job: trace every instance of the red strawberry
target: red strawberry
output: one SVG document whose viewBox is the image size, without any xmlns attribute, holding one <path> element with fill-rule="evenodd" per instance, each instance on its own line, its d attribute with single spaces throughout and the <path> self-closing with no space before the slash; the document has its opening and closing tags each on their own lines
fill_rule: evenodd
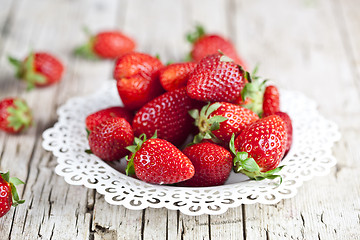
<svg viewBox="0 0 360 240">
<path fill-rule="evenodd" d="M 246 69 L 244 61 L 239 57 L 233 44 L 228 40 L 221 36 L 217 34 L 206 34 L 204 29 L 200 26 L 196 26 L 196 32 L 187 35 L 188 41 L 193 44 L 190 56 L 195 62 L 199 62 L 205 57 L 216 53 L 220 50 L 222 52 L 230 58 L 234 60 L 234 62 L 240 65 Z"/>
<path fill-rule="evenodd" d="M 32 121 L 32 114 L 30 109 L 25 101 L 19 98 L 15 97 L 16 98 L 6 98 L 0 101 L 0 129 L 10 133 L 18 133 L 26 129 L 31 125 Z"/>
<path fill-rule="evenodd" d="M 114 77 L 117 81 L 117 88 L 121 99 L 125 107 L 132 110 L 136 110 L 152 99 L 164 92 L 159 80 L 159 71 L 163 66 L 159 59 L 153 57 L 147 54 L 135 52 L 130 52 L 117 59 L 114 70 Z"/>
<path fill-rule="evenodd" d="M 190 111 L 190 115 L 195 119 L 195 124 L 199 129 L 199 133 L 194 139 L 194 143 L 200 142 L 204 139 L 211 139 L 215 142 L 219 142 L 224 143 L 227 147 L 233 133 L 235 137 L 238 136 L 245 126 L 259 119 L 257 115 L 250 110 L 234 104 L 225 102 L 216 102 L 218 103 L 209 104 L 203 107 L 200 112 L 196 109 Z"/>
<path fill-rule="evenodd" d="M 246 127 L 244 129 L 236 139 L 234 143 L 235 136 L 230 142 L 230 148 L 233 154 L 236 156 L 234 160 L 235 171 L 244 173 L 251 178 L 257 180 L 261 180 L 265 178 L 274 178 L 281 176 L 273 174 L 277 172 L 282 168 L 277 168 L 285 153 L 287 141 L 287 135 L 285 122 L 277 115 L 271 115 L 254 122 Z"/>
<path fill-rule="evenodd" d="M 191 161 L 195 168 L 195 175 L 190 179 L 182 183 L 181 182 L 181 186 L 202 187 L 211 186 L 215 186 L 224 184 L 231 172 L 233 163 L 233 159 L 230 152 L 224 148 L 213 143 L 203 142 L 186 147 L 183 152 Z"/>
<path fill-rule="evenodd" d="M 265 90 L 263 100 L 263 112 L 262 116 L 268 116 L 273 114 L 276 112 L 280 111 L 280 99 L 279 92 L 276 86 L 272 85 L 270 85 L 265 88 Z"/>
<path fill-rule="evenodd" d="M 87 116 L 85 120 L 87 130 L 90 132 L 94 130 L 94 128 L 103 122 L 109 120 L 113 118 L 118 117 L 124 118 L 127 122 L 131 123 L 133 118 L 133 113 L 128 110 L 124 108 L 119 106 L 114 106 L 116 107 L 111 107 L 104 109 L 102 109 Z"/>
<path fill-rule="evenodd" d="M 195 99 L 203 101 L 220 101 L 231 102 L 240 96 L 242 90 L 245 84 L 244 72 L 242 68 L 226 56 L 218 53 L 204 58 L 197 65 L 190 76 L 187 85 L 187 92 L 189 96 Z"/>
<path fill-rule="evenodd" d="M 142 107 L 135 115 L 132 125 L 136 137 L 142 134 L 149 136 L 153 135 L 157 131 L 158 138 L 164 139 L 176 145 L 183 143 L 192 130 L 192 120 L 188 112 L 191 109 L 195 107 L 196 102 L 187 96 L 185 88 L 167 92 L 154 99 Z"/>
<path fill-rule="evenodd" d="M 11 206 L 12 206 L 16 207 L 19 203 L 20 204 L 24 203 L 24 200 L 20 200 L 15 186 L 22 184 L 24 184 L 24 182 L 23 182 L 17 178 L 11 177 L 10 179 L 9 174 L 9 172 L 5 173 L 0 173 L 0 218 L 3 216 L 10 210 Z"/>
<path fill-rule="evenodd" d="M 143 135 L 139 138 L 135 138 L 135 143 L 138 145 L 127 147 L 133 154 L 127 166 L 126 171 L 127 175 L 136 174 L 136 177 L 141 180 L 149 183 L 162 184 L 172 184 L 187 180 L 193 177 L 195 171 L 192 162 L 182 152 L 169 142 L 165 140 L 156 138 L 156 134 L 153 138 L 146 140 L 146 136 Z"/>
<path fill-rule="evenodd" d="M 90 35 L 89 39 L 87 43 L 75 49 L 75 53 L 83 56 L 87 58 L 91 58 L 95 59 L 100 57 L 101 58 L 107 58 L 114 59 L 118 57 L 135 49 L 135 44 L 134 40 L 119 31 L 114 30 L 112 31 L 106 31 L 100 32 L 95 35 L 87 34 Z"/>
<path fill-rule="evenodd" d="M 171 64 L 166 66 L 160 70 L 160 81 L 162 85 L 165 90 L 170 91 L 181 88 L 186 86 L 190 73 L 192 72 L 196 65 L 196 63 L 190 62 L 186 62 L 182 63 L 177 63 Z"/>
<path fill-rule="evenodd" d="M 16 76 L 20 79 L 22 79 L 27 82 L 29 90 L 35 86 L 40 87 L 47 86 L 55 83 L 61 80 L 64 71 L 64 67 L 60 60 L 46 52 L 37 52 L 35 53 L 31 52 L 25 59 L 24 61 L 20 61 L 12 57 L 8 58 L 11 64 L 15 65 L 16 71 Z"/>
<path fill-rule="evenodd" d="M 287 143 L 286 147 L 285 154 L 286 155 L 290 149 L 292 144 L 293 134 L 292 120 L 288 114 L 284 112 L 279 111 L 274 114 L 280 116 L 285 123 L 287 132 Z"/>
<path fill-rule="evenodd" d="M 93 130 L 89 135 L 88 139 L 91 152 L 100 158 L 105 161 L 110 161 L 119 160 L 125 156 L 129 153 L 126 147 L 132 144 L 134 139 L 134 135 L 130 124 L 123 118 L 116 117 L 102 123 Z"/>
</svg>

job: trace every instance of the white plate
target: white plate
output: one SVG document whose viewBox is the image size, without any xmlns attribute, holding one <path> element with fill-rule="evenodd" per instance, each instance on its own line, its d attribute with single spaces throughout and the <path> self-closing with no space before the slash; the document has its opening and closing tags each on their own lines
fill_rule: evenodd
<svg viewBox="0 0 360 240">
<path fill-rule="evenodd" d="M 280 173 L 284 179 L 282 185 L 277 185 L 277 180 L 266 180 L 258 182 L 249 180 L 244 175 L 232 173 L 225 185 L 215 187 L 193 188 L 179 187 L 148 184 L 139 180 L 126 176 L 123 172 L 125 161 L 108 164 L 95 156 L 87 154 L 84 150 L 89 149 L 85 127 L 85 119 L 87 115 L 96 111 L 111 106 L 122 105 L 117 92 L 114 80 L 106 82 L 105 86 L 95 94 L 89 96 L 73 98 L 57 110 L 59 117 L 57 124 L 43 132 L 43 148 L 54 153 L 57 158 L 58 164 L 55 170 L 58 175 L 63 176 L 66 182 L 72 185 L 83 185 L 89 188 L 95 188 L 99 193 L 104 195 L 107 202 L 114 205 L 122 205 L 130 209 L 143 209 L 148 207 L 159 208 L 164 207 L 190 215 L 211 214 L 222 214 L 230 207 L 236 207 L 242 204 L 260 203 L 267 204 L 274 204 L 285 198 L 290 198 L 296 195 L 297 189 L 304 181 L 316 176 L 328 174 L 331 167 L 336 164 L 336 160 L 333 156 L 331 150 L 333 143 L 340 139 L 340 134 L 336 125 L 332 122 L 323 118 L 316 109 L 316 104 L 301 93 L 284 90 L 280 90 L 281 98 L 281 109 L 289 114 L 293 122 L 293 144 L 291 150 L 281 164 L 285 166 Z"/>
</svg>

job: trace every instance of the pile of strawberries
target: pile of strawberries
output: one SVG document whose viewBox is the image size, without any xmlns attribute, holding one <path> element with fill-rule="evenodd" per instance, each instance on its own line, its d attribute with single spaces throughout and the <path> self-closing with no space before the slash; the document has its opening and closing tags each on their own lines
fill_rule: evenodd
<svg viewBox="0 0 360 240">
<path fill-rule="evenodd" d="M 245 174 L 252 179 L 259 180 L 281 178 L 277 173 L 281 170 L 279 163 L 290 149 L 292 141 L 292 127 L 291 120 L 287 113 L 280 111 L 280 99 L 277 87 L 256 76 L 256 70 L 251 74 L 246 71 L 247 68 L 230 41 L 216 34 L 206 34 L 202 27 L 197 27 L 195 32 L 186 36 L 193 46 L 187 61 L 164 65 L 158 58 L 145 53 L 135 51 L 136 44 L 134 40 L 118 31 L 106 31 L 90 36 L 88 42 L 74 51 L 77 55 L 93 59 L 115 59 L 113 75 L 123 106 L 115 106 L 100 110 L 87 116 L 85 122 L 88 133 L 89 153 L 94 154 L 105 161 L 118 161 L 125 157 L 127 161 L 126 174 L 149 183 L 196 187 L 215 186 L 224 184 L 232 171 Z M 16 67 L 16 76 L 26 82 L 29 89 L 48 86 L 61 81 L 65 68 L 61 61 L 47 52 L 32 52 L 21 61 L 9 56 L 9 62 Z M 0 130 L 13 134 L 21 132 L 32 125 L 32 112 L 25 100 L 18 97 L 8 97 L 0 100 Z M 24 183 L 16 178 L 9 178 L 9 173 L 0 173 L 0 217 L 9 211 L 10 207 L 22 203 L 17 194 L 15 185 Z"/>
<path fill-rule="evenodd" d="M 189 61 L 165 65 L 156 57 L 136 51 L 130 51 L 116 58 L 113 74 L 123 106 L 115 106 L 90 114 L 86 119 L 90 152 L 105 161 L 116 161 L 125 157 L 127 161 L 126 174 L 149 183 L 160 184 L 175 184 L 182 186 L 200 187 L 222 185 L 228 178 L 231 171 L 240 172 L 255 180 L 282 178 L 277 174 L 280 170 L 279 163 L 290 149 L 292 140 L 292 128 L 290 116 L 280 110 L 279 90 L 273 85 L 267 85 L 267 81 L 256 76 L 256 71 L 251 74 L 245 70 L 244 62 L 237 54 L 231 42 L 218 35 L 207 34 L 199 27 L 196 32 L 187 37 L 193 43 Z"/>
</svg>

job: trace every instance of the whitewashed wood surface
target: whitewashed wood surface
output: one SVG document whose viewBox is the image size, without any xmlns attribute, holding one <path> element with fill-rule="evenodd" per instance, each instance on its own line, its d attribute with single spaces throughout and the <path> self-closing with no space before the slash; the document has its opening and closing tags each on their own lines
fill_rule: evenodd
<svg viewBox="0 0 360 240">
<path fill-rule="evenodd" d="M 0 219 L 0 239 L 190 239 L 360 239 L 360 34 L 360 1 L 354 0 L 255 0 L 251 1 L 239 0 L 152 0 L 105 0 L 0 0 L 0 97 L 22 96 L 33 109 L 36 124 L 24 134 L 17 136 L 0 133 L 0 170 L 6 170 L 26 181 L 26 185 L 19 187 L 19 193 L 27 201 Z M 41 147 L 41 133 L 57 121 L 56 109 L 70 98 L 92 93 L 112 75 L 113 61 L 88 61 L 72 56 L 72 49 L 86 39 L 81 29 L 84 25 L 93 31 L 118 28 L 136 40 L 140 51 L 160 55 L 163 61 L 181 61 L 191 47 L 185 42 L 184 36 L 197 23 L 203 24 L 209 32 L 219 33 L 231 39 L 250 67 L 260 64 L 260 75 L 270 78 L 280 87 L 300 91 L 317 102 L 320 113 L 339 125 L 342 137 L 332 150 L 339 163 L 328 176 L 314 178 L 300 187 L 297 196 L 274 205 L 253 204 L 231 209 L 224 214 L 216 216 L 205 215 L 194 217 L 166 209 L 146 209 L 142 211 L 129 210 L 121 206 L 110 206 L 100 194 L 83 186 L 71 186 L 54 173 L 56 158 Z M 8 54 L 21 58 L 31 49 L 49 51 L 61 58 L 66 66 L 66 73 L 60 84 L 28 92 L 24 84 L 14 78 L 12 69 L 7 60 Z"/>
</svg>

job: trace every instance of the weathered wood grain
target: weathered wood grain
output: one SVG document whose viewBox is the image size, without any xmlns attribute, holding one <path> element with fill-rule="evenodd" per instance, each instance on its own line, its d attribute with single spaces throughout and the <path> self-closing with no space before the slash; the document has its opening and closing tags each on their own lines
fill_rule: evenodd
<svg viewBox="0 0 360 240">
<path fill-rule="evenodd" d="M 360 141 L 360 53 L 359 2 L 352 0 L 339 1 L 311 0 L 284 1 L 278 0 L 264 1 L 226 0 L 168 1 L 122 0 L 60 1 L 0 0 L 0 97 L 11 96 L 22 96 L 34 110 L 35 125 L 25 133 L 18 136 L 0 132 L 0 170 L 9 170 L 28 184 L 19 187 L 20 194 L 27 202 L 0 219 L 0 234 L 13 239 L 338 239 L 360 239 L 360 181 L 358 177 L 360 157 L 359 145 Z M 71 186 L 54 173 L 56 158 L 41 148 L 41 134 L 57 120 L 56 109 L 71 97 L 89 94 L 97 90 L 102 83 L 112 78 L 113 61 L 89 61 L 71 55 L 73 48 L 87 40 L 80 28 L 87 26 L 94 32 L 105 29 L 118 28 L 137 40 L 138 50 L 154 55 L 158 54 L 163 62 L 183 60 L 190 49 L 184 37 L 198 23 L 203 24 L 208 31 L 224 35 L 233 41 L 250 68 L 260 64 L 260 74 L 271 79 L 281 87 L 300 91 L 317 101 L 321 114 L 339 124 L 343 139 L 333 147 L 333 151 L 339 163 L 327 177 L 317 177 L 303 184 L 295 198 L 284 200 L 275 205 L 246 205 L 231 209 L 219 216 L 188 216 L 176 211 L 164 209 L 146 209 L 142 211 L 134 211 L 108 204 L 101 195 L 82 186 Z M 21 58 L 31 49 L 49 50 L 65 62 L 66 72 L 62 81 L 57 85 L 28 92 L 24 83 L 15 80 L 11 66 L 7 62 L 8 53 Z"/>
</svg>

